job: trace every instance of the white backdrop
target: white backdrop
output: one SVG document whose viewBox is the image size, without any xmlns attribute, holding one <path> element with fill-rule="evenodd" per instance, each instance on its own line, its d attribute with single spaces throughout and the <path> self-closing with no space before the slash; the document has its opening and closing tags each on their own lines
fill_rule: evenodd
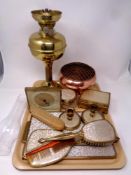
<svg viewBox="0 0 131 175">
<path fill-rule="evenodd" d="M 39 26 L 33 19 L 30 12 L 32 10 L 47 8 L 61 10 L 63 13 L 62 17 L 56 25 L 55 29 L 66 37 L 67 45 L 64 56 L 60 59 L 54 62 L 53 69 L 53 75 L 54 79 L 58 79 L 61 66 L 72 61 L 80 61 L 88 64 L 95 68 L 97 76 L 97 80 L 103 90 L 111 92 L 111 97 L 110 112 L 122 143 L 125 152 L 127 156 L 128 163 L 126 167 L 119 171 L 88 171 L 89 174 L 102 175 L 115 173 L 121 175 L 125 174 L 129 175 L 131 171 L 131 141 L 130 137 L 131 131 L 130 121 L 131 109 L 131 77 L 128 71 L 129 60 L 131 60 L 131 0 L 28 0 L 0 0 L 0 47 L 3 56 L 5 72 L 3 80 L 0 84 L 0 110 L 0 118 L 5 117 L 11 108 L 16 95 L 18 94 L 19 89 L 24 89 L 25 86 L 31 86 L 33 82 L 40 79 L 44 79 L 44 67 L 41 61 L 37 60 L 32 56 L 28 47 L 28 40 L 30 35 L 39 30 Z M 38 174 L 38 172 L 19 172 L 12 167 L 11 160 L 11 155 L 10 157 L 4 158 L 0 157 L 0 164 L 2 168 L 2 174 L 18 175 L 23 173 L 26 174 Z M 64 171 L 63 175 L 67 173 L 76 175 L 87 174 L 87 171 L 70 171 L 68 172 Z M 40 175 L 44 173 L 52 175 L 58 174 L 57 170 L 52 172 L 39 172 Z"/>
<path fill-rule="evenodd" d="M 61 20 L 56 24 L 56 30 L 63 34 L 66 38 L 67 42 L 67 47 L 63 57 L 54 63 L 53 70 L 54 78 L 58 77 L 61 66 L 69 62 L 76 61 L 81 61 L 86 63 L 95 68 L 97 75 L 98 81 L 101 80 L 107 81 L 107 79 L 116 81 L 122 75 L 127 72 L 128 68 L 129 60 L 131 57 L 131 10 L 131 0 L 69 0 L 71 1 L 63 0 L 32 0 L 28 1 L 24 0 L 21 1 L 17 0 L 5 0 L 1 1 L 0 12 L 0 48 L 1 48 L 5 66 L 5 74 L 4 79 L 1 85 L 2 87 L 19 88 L 31 85 L 36 80 L 44 78 L 44 71 L 42 62 L 36 59 L 32 56 L 28 47 L 28 39 L 31 34 L 38 31 L 39 27 L 32 17 L 30 11 L 36 9 L 48 8 L 61 10 L 63 12 Z"/>
</svg>

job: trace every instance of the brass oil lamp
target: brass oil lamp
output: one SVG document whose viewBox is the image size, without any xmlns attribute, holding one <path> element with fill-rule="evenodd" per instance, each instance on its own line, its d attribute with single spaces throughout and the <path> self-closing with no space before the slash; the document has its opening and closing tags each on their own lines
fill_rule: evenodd
<svg viewBox="0 0 131 175">
<path fill-rule="evenodd" d="M 29 47 L 31 51 L 32 55 L 34 55 L 36 58 L 41 60 L 45 62 L 46 65 L 45 68 L 46 81 L 41 85 L 46 86 L 56 86 L 57 84 L 57 82 L 53 81 L 52 78 L 52 67 L 53 61 L 54 61 L 60 58 L 63 54 L 65 50 L 66 44 L 66 43 L 65 39 L 63 35 L 59 33 L 54 31 L 54 28 L 55 24 L 61 17 L 62 12 L 57 10 L 53 10 L 45 9 L 43 10 L 37 10 L 31 11 L 32 15 L 32 16 L 38 23 L 40 27 L 40 31 L 31 35 L 29 39 Z"/>
</svg>

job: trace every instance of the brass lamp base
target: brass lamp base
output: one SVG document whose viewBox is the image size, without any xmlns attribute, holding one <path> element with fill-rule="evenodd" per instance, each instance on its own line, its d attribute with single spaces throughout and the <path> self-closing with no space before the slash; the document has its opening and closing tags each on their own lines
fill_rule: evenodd
<svg viewBox="0 0 131 175">
<path fill-rule="evenodd" d="M 60 19 L 62 12 L 57 10 L 44 9 L 42 10 L 34 10 L 30 13 L 32 13 L 32 17 L 37 21 L 40 27 L 40 29 L 39 31 L 32 34 L 29 39 L 29 47 L 32 54 L 34 56 L 38 59 L 45 62 L 45 74 L 46 84 L 44 81 L 44 86 L 52 87 L 57 86 L 55 82 L 52 79 L 52 67 L 53 61 L 54 61 L 60 58 L 64 53 L 66 46 L 66 41 L 64 36 L 54 30 L 54 27 L 57 21 Z"/>
</svg>

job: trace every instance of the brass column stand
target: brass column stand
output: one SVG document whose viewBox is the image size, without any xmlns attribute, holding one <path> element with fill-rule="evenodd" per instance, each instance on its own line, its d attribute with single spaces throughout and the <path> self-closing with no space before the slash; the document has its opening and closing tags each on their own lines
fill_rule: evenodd
<svg viewBox="0 0 131 175">
<path fill-rule="evenodd" d="M 44 10 L 35 10 L 30 13 L 32 13 L 32 17 L 37 21 L 41 28 L 39 32 L 32 34 L 30 38 L 29 39 L 29 45 L 31 52 L 36 58 L 41 60 L 45 62 L 46 66 L 45 65 L 46 82 L 43 83 L 42 86 L 57 86 L 57 82 L 53 81 L 52 78 L 52 67 L 53 61 L 54 61 L 60 58 L 63 54 L 66 46 L 66 42 L 64 36 L 61 34 L 57 32 L 55 32 L 53 28 L 54 28 L 56 22 L 60 19 L 62 12 L 55 10 L 50 10 L 46 9 Z"/>
<path fill-rule="evenodd" d="M 51 61 L 46 61 L 45 64 L 46 62 L 45 70 L 46 76 L 46 80 L 47 86 L 55 85 L 54 84 L 54 83 L 52 79 L 52 68 L 53 62 Z"/>
</svg>

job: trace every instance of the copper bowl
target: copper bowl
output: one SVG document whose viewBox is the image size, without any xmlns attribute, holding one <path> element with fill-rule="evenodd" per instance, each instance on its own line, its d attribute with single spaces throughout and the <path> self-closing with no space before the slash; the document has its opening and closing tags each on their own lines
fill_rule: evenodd
<svg viewBox="0 0 131 175">
<path fill-rule="evenodd" d="M 60 71 L 61 75 L 60 76 L 60 83 L 64 86 L 68 88 L 74 89 L 77 90 L 82 90 L 86 89 L 91 86 L 95 84 L 96 80 L 96 74 L 94 69 L 90 66 L 86 64 L 79 62 L 73 62 L 68 64 L 67 64 L 62 67 Z"/>
</svg>

